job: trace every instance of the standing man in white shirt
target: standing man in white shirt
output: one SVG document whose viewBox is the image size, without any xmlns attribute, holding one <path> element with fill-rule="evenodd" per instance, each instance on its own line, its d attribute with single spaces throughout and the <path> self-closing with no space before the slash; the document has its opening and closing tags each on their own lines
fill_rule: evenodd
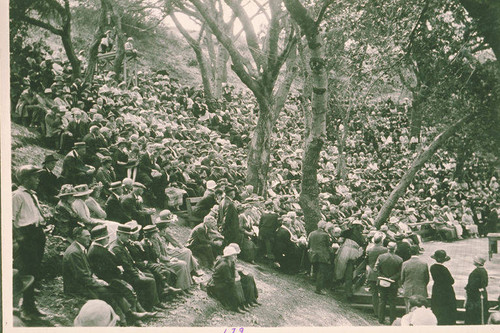
<svg viewBox="0 0 500 333">
<path fill-rule="evenodd" d="M 42 170 L 32 165 L 25 165 L 20 167 L 17 173 L 18 182 L 20 186 L 13 193 L 12 203 L 13 207 L 13 236 L 18 245 L 17 253 L 14 253 L 14 266 L 19 269 L 20 274 L 25 275 L 33 275 L 36 282 L 26 289 L 23 294 L 22 315 L 25 319 L 31 319 L 46 315 L 36 308 L 34 296 L 34 290 L 36 283 L 40 278 L 40 271 L 46 240 L 45 234 L 41 224 L 44 220 L 35 191 L 39 183 L 39 172 Z"/>
</svg>

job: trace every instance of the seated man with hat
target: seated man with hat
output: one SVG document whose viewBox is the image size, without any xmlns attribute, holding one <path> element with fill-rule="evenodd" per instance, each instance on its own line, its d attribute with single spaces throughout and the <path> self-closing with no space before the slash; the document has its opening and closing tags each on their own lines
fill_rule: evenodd
<svg viewBox="0 0 500 333">
<path fill-rule="evenodd" d="M 209 268 L 212 268 L 216 257 L 220 251 L 222 244 L 222 240 L 216 240 L 212 239 L 210 230 L 215 230 L 216 226 L 216 219 L 210 215 L 204 217 L 203 223 L 196 225 L 191 231 L 186 245 L 192 252 L 195 257 L 205 266 Z"/>
<path fill-rule="evenodd" d="M 109 244 L 109 249 L 115 256 L 118 265 L 123 268 L 123 278 L 134 287 L 134 289 L 138 294 L 139 301 L 145 310 L 151 311 L 154 306 L 161 306 L 158 293 L 156 286 L 156 282 L 154 278 L 149 276 L 138 268 L 137 267 L 126 245 L 130 242 L 130 237 L 133 230 L 129 225 L 119 225 L 117 229 L 117 238 Z"/>
<path fill-rule="evenodd" d="M 192 225 L 196 225 L 203 221 L 203 218 L 209 213 L 213 206 L 217 204 L 216 198 L 215 197 L 215 193 L 217 185 L 215 181 L 209 180 L 206 184 L 206 190 L 202 198 L 193 208 L 191 215 L 189 218 Z M 220 190 L 220 195 L 222 195 L 222 191 Z"/>
<path fill-rule="evenodd" d="M 110 193 L 110 189 L 109 191 L 110 184 L 116 180 L 116 175 L 113 169 L 111 164 L 112 160 L 110 156 L 101 155 L 101 165 L 97 171 L 95 178 L 95 182 L 101 182 L 103 186 L 102 198 L 107 197 Z"/>
<path fill-rule="evenodd" d="M 120 309 L 124 314 L 128 324 L 135 323 L 136 320 L 154 315 L 154 313 L 145 312 L 141 305 L 137 300 L 137 295 L 132 286 L 123 279 L 122 271 L 119 267 L 116 262 L 115 256 L 108 250 L 107 246 L 110 238 L 105 224 L 94 227 L 91 231 L 92 242 L 88 251 L 88 258 L 90 267 L 93 273 L 99 278 L 107 282 L 112 293 L 123 298 L 119 303 Z"/>
<path fill-rule="evenodd" d="M 162 236 L 165 241 L 167 245 L 167 255 L 178 259 L 182 261 L 186 262 L 188 271 L 193 275 L 200 276 L 200 274 L 197 270 L 198 268 L 198 264 L 196 260 L 193 256 L 191 250 L 180 244 L 168 230 L 168 226 L 178 218 L 168 210 L 166 209 L 161 211 L 159 215 L 155 221 L 155 225 L 158 227 L 160 236 Z"/>
<path fill-rule="evenodd" d="M 160 236 L 158 227 L 155 225 L 156 228 L 151 228 L 145 229 L 149 231 L 147 235 L 148 242 L 150 242 L 151 248 L 154 252 L 154 256 L 158 257 L 161 263 L 165 264 L 168 268 L 174 271 L 177 277 L 176 283 L 175 287 L 181 289 L 189 294 L 190 293 L 188 289 L 192 286 L 193 282 L 191 276 L 187 263 L 185 261 L 181 261 L 176 258 L 168 256 L 167 250 L 168 246 L 164 238 Z"/>
<path fill-rule="evenodd" d="M 57 204 L 57 200 L 56 196 L 60 187 L 60 183 L 58 178 L 53 172 L 55 166 L 58 159 L 52 154 L 50 154 L 45 157 L 43 164 L 43 167 L 39 174 L 39 183 L 36 191 L 38 195 L 40 200 L 53 204 Z"/>
<path fill-rule="evenodd" d="M 83 158 L 86 153 L 86 146 L 85 142 L 76 142 L 73 147 L 73 148 L 65 157 L 63 161 L 63 165 L 62 169 L 61 176 L 65 182 L 74 185 L 86 183 L 87 184 L 91 183 L 94 175 L 95 169 L 93 166 L 87 165 L 84 163 Z"/>
<path fill-rule="evenodd" d="M 110 194 L 105 204 L 105 209 L 107 216 L 108 220 L 115 221 L 120 223 L 124 223 L 129 221 L 129 217 L 125 213 L 122 207 L 121 202 L 122 197 L 123 193 L 123 187 L 121 181 L 118 181 L 110 183 L 109 188 Z"/>
<path fill-rule="evenodd" d="M 121 200 L 121 203 L 124 213 L 128 217 L 128 221 L 133 220 L 137 221 L 141 226 L 151 225 L 152 223 L 151 217 L 152 213 L 152 210 L 148 209 L 143 206 L 142 197 L 141 197 L 143 193 L 146 188 L 142 183 L 134 182 L 132 192 L 123 196 Z"/>
<path fill-rule="evenodd" d="M 97 224 L 98 222 L 94 220 L 91 216 L 90 211 L 88 207 L 85 202 L 85 201 L 94 190 L 89 188 L 87 184 L 82 184 L 74 187 L 73 197 L 76 198 L 71 205 L 74 212 L 78 217 L 79 221 L 81 221 L 84 225 L 93 226 Z"/>
</svg>

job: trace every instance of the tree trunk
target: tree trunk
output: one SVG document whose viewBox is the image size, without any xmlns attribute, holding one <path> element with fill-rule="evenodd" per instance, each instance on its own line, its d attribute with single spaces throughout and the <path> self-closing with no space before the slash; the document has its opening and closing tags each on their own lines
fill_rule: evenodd
<svg viewBox="0 0 500 333">
<path fill-rule="evenodd" d="M 411 150 L 415 150 L 419 141 L 420 143 L 420 136 L 423 117 L 422 107 L 421 107 L 423 100 L 421 92 L 412 92 L 413 98 L 413 102 L 411 107 L 410 118 L 410 140 L 414 138 L 417 140 L 417 143 L 410 144 Z"/>
<path fill-rule="evenodd" d="M 273 118 L 271 110 L 272 106 L 270 101 L 258 99 L 259 109 L 259 114 L 257 124 L 253 134 L 249 149 L 247 165 L 247 184 L 254 185 L 254 192 L 265 197 L 267 196 L 267 178 L 269 167 L 271 143 L 271 136 L 274 125 Z"/>
<path fill-rule="evenodd" d="M 117 7 L 109 0 L 105 0 L 108 10 L 111 14 L 111 18 L 115 29 L 116 39 L 116 52 L 115 59 L 113 65 L 113 70 L 115 74 L 115 80 L 119 83 L 121 80 L 121 76 L 123 68 L 123 64 L 125 56 L 125 47 L 124 49 L 125 39 L 123 33 L 121 21 L 121 13 Z"/>
<path fill-rule="evenodd" d="M 180 21 L 179 22 L 177 18 L 173 12 L 170 16 L 176 26 L 188 43 L 193 50 L 195 54 L 198 64 L 203 85 L 205 98 L 207 101 L 211 101 L 213 97 L 210 74 L 208 69 L 208 65 L 202 51 L 201 47 L 201 43 L 190 36 L 187 30 L 185 30 Z M 208 103 L 209 107 L 213 103 Z M 210 110 L 212 112 L 214 111 Z"/>
<path fill-rule="evenodd" d="M 435 138 L 431 144 L 417 156 L 410 167 L 403 176 L 397 186 L 393 190 L 383 205 L 376 218 L 375 225 L 378 228 L 386 222 L 392 210 L 399 199 L 404 193 L 413 180 L 416 174 L 421 168 L 434 154 L 441 145 L 445 142 L 466 122 L 471 121 L 474 115 L 468 115 L 449 127 Z"/>
<path fill-rule="evenodd" d="M 310 121 L 305 121 L 309 124 L 308 135 L 305 139 L 305 146 L 302 164 L 302 177 L 301 190 L 299 202 L 304 214 L 305 226 L 307 233 L 315 230 L 317 224 L 321 218 L 321 212 L 318 199 L 319 193 L 319 187 L 317 179 L 317 172 L 320 153 L 326 138 L 326 116 L 328 96 L 328 82 L 327 72 L 325 66 L 324 51 L 322 46 L 317 24 L 312 18 L 308 12 L 298 0 L 285 0 L 284 2 L 287 9 L 294 21 L 299 25 L 302 32 L 306 37 L 310 54 L 310 60 L 312 91 L 311 110 L 305 114 L 310 117 Z M 323 9 L 331 2 L 325 0 Z"/>
<path fill-rule="evenodd" d="M 76 54 L 73 45 L 71 37 L 71 15 L 69 5 L 65 9 L 65 13 L 66 17 L 63 20 L 62 32 L 61 37 L 63 45 L 65 51 L 69 61 L 72 67 L 72 79 L 75 80 L 81 77 L 81 63 Z"/>
<path fill-rule="evenodd" d="M 94 37 L 90 47 L 89 52 L 86 71 L 85 72 L 84 83 L 90 84 L 93 80 L 93 76 L 94 76 L 98 58 L 99 48 L 101 41 L 104 36 L 104 28 L 106 24 L 107 15 L 106 5 L 105 7 L 104 1 L 101 0 L 101 9 L 99 21 L 99 24 L 94 34 Z"/>
</svg>

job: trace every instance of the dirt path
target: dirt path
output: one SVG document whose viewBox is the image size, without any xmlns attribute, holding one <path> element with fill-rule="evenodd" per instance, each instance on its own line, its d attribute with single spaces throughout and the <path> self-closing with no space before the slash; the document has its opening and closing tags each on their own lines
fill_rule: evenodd
<svg viewBox="0 0 500 333">
<path fill-rule="evenodd" d="M 377 325 L 376 320 L 368 317 L 366 313 L 358 312 L 347 305 L 334 299 L 332 294 L 324 295 L 315 294 L 313 285 L 306 277 L 284 275 L 268 267 L 245 264 L 241 265 L 255 276 L 259 293 L 259 300 L 263 305 L 251 309 L 249 313 L 243 314 L 233 313 L 224 309 L 221 305 L 207 295 L 205 291 L 199 289 L 195 290 L 194 295 L 180 303 L 173 304 L 172 310 L 168 310 L 168 315 L 163 318 L 153 319 L 146 323 L 147 326 L 208 326 L 237 327 L 259 326 L 267 327 L 300 326 L 356 326 Z"/>
</svg>

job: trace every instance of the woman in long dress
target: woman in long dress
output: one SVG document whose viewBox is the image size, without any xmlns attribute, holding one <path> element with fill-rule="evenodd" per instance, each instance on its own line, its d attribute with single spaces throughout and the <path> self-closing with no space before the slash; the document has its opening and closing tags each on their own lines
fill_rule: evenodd
<svg viewBox="0 0 500 333">
<path fill-rule="evenodd" d="M 430 272 L 434 283 L 432 289 L 431 308 L 438 321 L 438 325 L 455 325 L 456 321 L 456 296 L 453 288 L 454 280 L 449 271 L 443 264 L 443 263 L 451 259 L 444 250 L 438 250 L 430 257 L 436 260 L 436 263 L 430 267 Z"/>
<path fill-rule="evenodd" d="M 488 297 L 486 289 L 488 282 L 488 274 L 484 267 L 485 259 L 476 255 L 473 262 L 476 267 L 470 274 L 468 279 L 468 283 L 465 288 L 466 292 L 465 321 L 465 325 L 480 325 L 485 323 L 488 312 Z"/>
</svg>

